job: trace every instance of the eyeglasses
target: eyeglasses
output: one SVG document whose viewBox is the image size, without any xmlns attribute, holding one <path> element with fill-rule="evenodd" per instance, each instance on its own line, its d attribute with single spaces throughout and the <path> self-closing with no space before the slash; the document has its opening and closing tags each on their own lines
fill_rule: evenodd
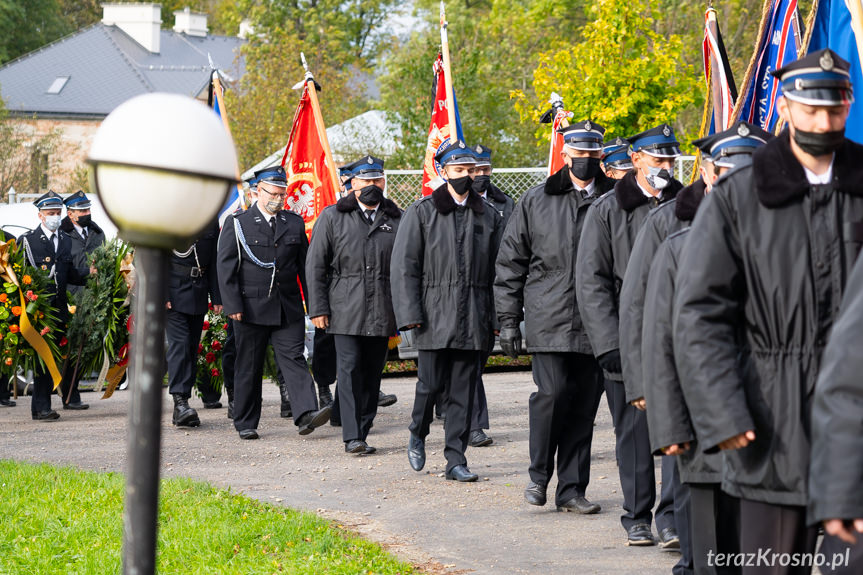
<svg viewBox="0 0 863 575">
<path fill-rule="evenodd" d="M 284 199 L 287 195 L 286 191 L 282 193 L 274 193 L 267 190 L 259 186 L 259 189 L 263 191 L 272 197 Z"/>
</svg>

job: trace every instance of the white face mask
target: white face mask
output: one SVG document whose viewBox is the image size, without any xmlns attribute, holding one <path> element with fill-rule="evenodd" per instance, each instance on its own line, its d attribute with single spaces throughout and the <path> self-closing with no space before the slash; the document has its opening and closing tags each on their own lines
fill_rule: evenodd
<svg viewBox="0 0 863 575">
<path fill-rule="evenodd" d="M 61 223 L 61 215 L 53 215 L 51 216 L 45 216 L 45 220 L 44 223 L 46 228 L 55 233 L 59 228 Z"/>
<path fill-rule="evenodd" d="M 666 188 L 672 179 L 672 175 L 667 169 L 658 167 L 648 166 L 647 168 L 648 172 L 646 175 L 642 170 L 642 172 L 647 182 L 653 189 L 660 190 Z"/>
</svg>

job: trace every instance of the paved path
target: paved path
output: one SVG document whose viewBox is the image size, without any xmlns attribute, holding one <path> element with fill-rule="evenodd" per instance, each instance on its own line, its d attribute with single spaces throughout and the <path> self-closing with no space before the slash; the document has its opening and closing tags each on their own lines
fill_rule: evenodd
<svg viewBox="0 0 863 575">
<path fill-rule="evenodd" d="M 192 431 L 171 427 L 169 395 L 164 400 L 162 464 L 164 476 L 184 476 L 206 481 L 268 502 L 317 512 L 387 546 L 394 553 L 433 573 L 550 574 L 668 574 L 679 555 L 660 552 L 657 547 L 626 548 L 625 534 L 619 522 L 621 506 L 611 423 L 606 403 L 600 406 L 593 446 L 593 464 L 588 497 L 603 506 L 600 514 L 589 516 L 555 512 L 553 504 L 539 509 L 523 502 L 522 491 L 528 480 L 527 400 L 534 387 L 529 372 L 487 374 L 485 378 L 491 415 L 493 446 L 468 449 L 469 467 L 480 475 L 479 483 L 461 484 L 444 480 L 443 430 L 439 422 L 433 425 L 427 444 L 427 468 L 420 474 L 410 469 L 406 458 L 407 428 L 413 394 L 413 378 L 384 379 L 384 391 L 398 394 L 399 403 L 380 410 L 368 442 L 379 449 L 373 456 L 345 455 L 339 430 L 328 425 L 303 438 L 290 421 L 279 418 L 278 388 L 266 384 L 259 441 L 240 441 L 224 410 L 200 410 L 200 400 L 193 399 L 203 424 Z M 92 408 L 85 412 L 63 412 L 60 421 L 45 423 L 30 421 L 29 398 L 20 398 L 17 408 L 0 408 L 0 458 L 68 464 L 99 471 L 123 471 L 126 446 L 125 433 L 129 392 L 121 392 L 102 402 L 91 392 L 82 395 Z"/>
</svg>

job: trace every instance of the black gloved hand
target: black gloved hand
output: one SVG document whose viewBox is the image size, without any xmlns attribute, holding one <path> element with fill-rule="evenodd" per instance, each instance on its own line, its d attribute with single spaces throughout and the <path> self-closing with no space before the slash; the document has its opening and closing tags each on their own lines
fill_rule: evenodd
<svg viewBox="0 0 863 575">
<path fill-rule="evenodd" d="M 616 374 L 622 373 L 622 366 L 619 348 L 605 353 L 598 357 L 597 360 L 600 365 L 606 372 Z"/>
<path fill-rule="evenodd" d="M 500 344 L 504 353 L 510 357 L 516 358 L 523 353 L 522 340 L 521 333 L 518 327 L 504 327 L 500 329 L 499 338 Z"/>
</svg>

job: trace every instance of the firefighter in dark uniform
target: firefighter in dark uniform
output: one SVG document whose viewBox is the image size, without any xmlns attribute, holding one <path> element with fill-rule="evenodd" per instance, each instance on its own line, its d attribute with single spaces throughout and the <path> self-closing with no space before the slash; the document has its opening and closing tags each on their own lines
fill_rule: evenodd
<svg viewBox="0 0 863 575">
<path fill-rule="evenodd" d="M 91 218 L 91 203 L 83 191 L 79 190 L 64 200 L 67 211 L 67 215 L 61 222 L 60 230 L 70 238 L 73 264 L 77 269 L 88 269 L 91 263 L 88 258 L 93 251 L 105 242 L 106 236 L 104 232 Z M 76 372 L 74 362 L 69 361 L 61 385 L 61 392 L 64 402 L 68 401 L 69 405 L 81 405 L 80 396 L 78 386 L 82 373 Z M 84 287 L 70 284 L 67 290 L 74 294 Z"/>
<path fill-rule="evenodd" d="M 626 174 L 632 171 L 633 165 L 629 153 L 629 141 L 623 138 L 618 137 L 604 143 L 602 155 L 602 167 L 605 175 L 611 179 L 616 180 L 622 179 Z"/>
<path fill-rule="evenodd" d="M 169 386 L 168 390 L 174 401 L 172 423 L 177 426 L 195 427 L 201 424 L 197 413 L 188 403 L 196 380 L 198 351 L 204 319 L 211 301 L 217 314 L 222 312 L 216 269 L 217 244 L 219 235 L 218 222 L 214 220 L 188 248 L 183 250 L 173 250 L 170 265 L 170 274 L 166 318 L 167 353 L 166 358 Z M 208 379 L 198 383 L 205 408 L 214 409 L 223 406 L 219 401 L 221 392 L 213 390 Z"/>
<path fill-rule="evenodd" d="M 390 261 L 401 212 L 395 203 L 383 196 L 385 184 L 384 161 L 367 155 L 356 162 L 352 172 L 352 190 L 334 205 L 326 208 L 315 223 L 306 266 L 309 314 L 316 328 L 334 336 L 338 368 L 338 394 L 345 452 L 357 454 L 370 454 L 376 450 L 365 442 L 377 411 L 381 377 L 386 360 L 389 338 L 396 333 L 390 288 Z"/>
<path fill-rule="evenodd" d="M 589 208 L 597 198 L 613 188 L 614 182 L 602 173 L 600 162 L 604 129 L 591 121 L 581 121 L 560 130 L 564 140 L 562 155 L 564 166 L 543 183 L 528 190 L 520 200 L 504 235 L 496 264 L 495 298 L 501 330 L 500 339 L 503 350 L 514 357 L 523 352 L 519 322 L 525 320 L 529 350 L 533 355 L 533 375 L 537 388 L 529 398 L 530 440 L 530 481 L 524 493 L 527 503 L 545 506 L 547 486 L 555 470 L 555 457 L 558 478 L 555 502 L 558 509 L 586 514 L 597 513 L 601 507 L 584 497 L 589 480 L 591 447 L 594 422 L 603 389 L 602 371 L 594 357 L 576 305 L 575 284 L 575 263 L 583 224 Z"/>
<path fill-rule="evenodd" d="M 41 224 L 18 239 L 18 244 L 24 248 L 28 265 L 48 271 L 56 286 L 58 292 L 50 299 L 57 316 L 59 330 L 64 330 L 68 319 L 67 287 L 69 283 L 76 285 L 85 285 L 89 271 L 89 267 L 76 268 L 73 264 L 70 239 L 60 228 L 63 204 L 61 196 L 51 190 L 34 201 L 34 205 L 39 209 L 38 216 Z M 59 419 L 59 414 L 51 408 L 51 396 L 53 385 L 51 375 L 43 368 L 39 368 L 34 375 L 33 392 L 31 407 L 32 419 L 41 421 Z M 64 398 L 63 409 L 80 410 L 88 409 L 88 405 L 80 402 L 66 403 Z"/>
<path fill-rule="evenodd" d="M 627 545 L 643 546 L 656 544 L 651 529 L 656 492 L 654 460 L 651 456 L 645 414 L 626 401 L 622 373 L 618 314 L 620 290 L 636 236 L 651 210 L 673 199 L 682 186 L 672 175 L 675 158 L 680 155 L 679 145 L 670 126 L 663 124 L 629 138 L 634 169 L 617 182 L 613 191 L 594 202 L 586 217 L 576 262 L 576 285 L 578 306 L 595 355 L 605 373 L 607 394 L 614 409 L 613 415 L 620 481 L 624 499 L 621 522 L 627 533 Z M 664 467 L 661 497 L 655 519 L 661 548 L 674 549 L 679 543 L 674 525 L 673 510 L 672 481 L 674 462 L 670 461 Z"/>
<path fill-rule="evenodd" d="M 287 182 L 284 168 L 276 167 L 258 171 L 257 203 L 242 213 L 231 215 L 225 220 L 218 244 L 217 267 L 220 293 L 225 313 L 232 319 L 237 352 L 234 381 L 234 426 L 242 439 L 258 439 L 257 429 L 261 415 L 263 365 L 268 342 L 272 344 L 276 361 L 284 377 L 290 395 L 295 424 L 304 436 L 329 421 L 330 407 L 318 408 L 314 383 L 303 356 L 305 319 L 301 290 L 306 293 L 305 262 L 308 245 L 302 218 L 294 213 L 284 210 Z"/>
<path fill-rule="evenodd" d="M 419 472 L 425 465 L 425 441 L 433 415 L 434 398 L 442 393 L 445 401 L 445 455 L 447 462 L 445 477 L 462 482 L 476 481 L 478 476 L 468 469 L 464 453 L 468 445 L 475 388 L 479 370 L 479 355 L 489 347 L 495 322 L 493 298 L 494 263 L 503 229 L 503 221 L 501 215 L 471 189 L 476 161 L 474 152 L 461 140 L 437 152 L 435 159 L 442 167 L 447 182 L 408 208 L 400 224 L 392 259 L 391 281 L 396 320 L 400 329 L 414 329 L 419 352 L 418 365 L 419 374 L 413 410 L 408 456 L 411 467 Z"/>
<path fill-rule="evenodd" d="M 702 201 L 719 177 L 733 168 L 751 163 L 751 154 L 773 136 L 747 122 L 739 122 L 729 129 L 694 142 L 702 152 L 700 185 L 683 188 L 675 200 L 652 212 L 639 234 L 624 284 L 622 309 L 627 310 L 633 298 L 626 293 L 641 293 L 642 288 L 627 290 L 627 282 L 640 285 L 645 272 L 643 295 L 636 296 L 644 313 L 638 316 L 639 328 L 643 335 L 635 340 L 641 349 L 637 360 L 642 369 L 637 379 L 640 388 L 634 405 L 646 409 L 651 447 L 655 455 L 675 456 L 677 460 L 674 497 L 675 519 L 680 540 L 681 558 L 672 573 L 713 573 L 717 571 L 709 560 L 709 553 L 733 553 L 738 550 L 737 501 L 720 490 L 722 454 L 704 454 L 698 449 L 674 362 L 672 324 L 674 288 L 680 253 L 687 237 L 686 233 Z M 647 272 L 635 266 L 638 257 L 650 261 Z M 627 341 L 627 332 L 621 327 L 622 342 Z"/>
<path fill-rule="evenodd" d="M 675 360 L 700 449 L 707 453 L 724 450 L 722 490 L 740 500 L 740 553 L 753 554 L 769 548 L 773 554 L 814 552 L 818 528 L 807 524 L 813 396 L 824 348 L 838 312 L 846 283 L 863 244 L 863 147 L 843 137 L 853 95 L 848 63 L 828 49 L 808 55 L 772 73 L 782 84 L 783 95 L 776 106 L 788 129 L 753 153 L 752 164 L 729 172 L 701 204 L 680 259 L 673 314 Z M 771 574 L 808 573 L 810 568 L 783 562 L 770 568 Z M 825 457 L 846 459 L 840 445 L 823 446 Z M 742 573 L 764 572 L 762 567 L 746 567 Z"/>
</svg>

